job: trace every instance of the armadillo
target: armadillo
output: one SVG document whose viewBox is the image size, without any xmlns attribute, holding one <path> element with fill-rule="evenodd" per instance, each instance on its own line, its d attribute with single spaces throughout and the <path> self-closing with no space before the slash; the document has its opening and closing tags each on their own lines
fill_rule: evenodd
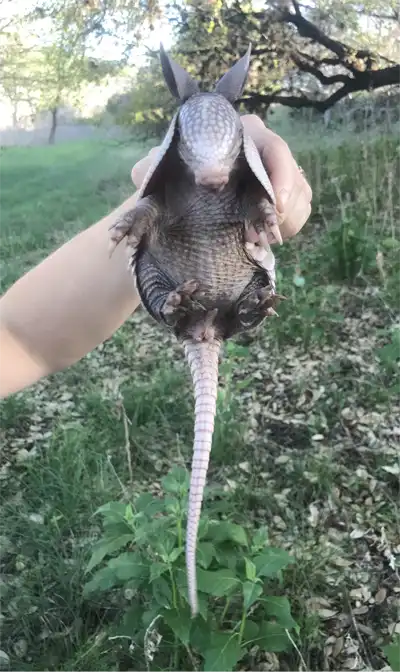
<svg viewBox="0 0 400 672">
<path fill-rule="evenodd" d="M 195 422 L 186 537 L 186 561 L 189 603 L 193 617 L 198 613 L 196 570 L 196 549 L 199 523 L 213 437 L 218 384 L 218 364 L 222 342 L 241 332 L 255 328 L 268 316 L 276 314 L 274 309 L 281 298 L 275 291 L 274 257 L 269 246 L 275 239 L 281 243 L 273 189 L 253 140 L 245 131 L 235 104 L 244 90 L 250 64 L 251 47 L 217 82 L 214 91 L 201 92 L 199 83 L 168 55 L 161 44 L 160 57 L 163 74 L 169 90 L 180 101 L 165 137 L 139 191 L 136 206 L 113 225 L 110 236 L 111 250 L 125 238 L 129 252 L 129 265 L 143 306 L 156 321 L 170 330 L 182 345 L 192 374 L 195 400 Z"/>
</svg>

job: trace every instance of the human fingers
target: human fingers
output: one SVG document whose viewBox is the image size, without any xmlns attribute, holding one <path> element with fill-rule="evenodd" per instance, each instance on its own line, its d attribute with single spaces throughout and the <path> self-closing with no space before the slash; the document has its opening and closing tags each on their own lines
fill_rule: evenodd
<svg viewBox="0 0 400 672">
<path fill-rule="evenodd" d="M 312 211 L 310 199 L 308 195 L 309 191 L 304 187 L 304 183 L 298 181 L 295 184 L 284 207 L 284 212 L 277 216 L 280 220 L 279 226 L 281 233 L 283 239 L 287 239 L 297 234 L 303 227 L 308 220 Z"/>
<path fill-rule="evenodd" d="M 282 237 L 287 238 L 296 234 L 304 225 L 310 216 L 311 208 L 312 190 L 295 160 L 286 142 L 275 133 L 266 127 L 260 118 L 256 115 L 243 115 L 242 120 L 245 129 L 252 137 L 259 151 L 271 181 L 277 202 Z"/>
<path fill-rule="evenodd" d="M 131 172 L 131 177 L 134 184 L 137 188 L 140 188 L 149 168 L 155 157 L 160 147 L 156 146 L 150 150 L 148 154 L 134 165 Z"/>
</svg>

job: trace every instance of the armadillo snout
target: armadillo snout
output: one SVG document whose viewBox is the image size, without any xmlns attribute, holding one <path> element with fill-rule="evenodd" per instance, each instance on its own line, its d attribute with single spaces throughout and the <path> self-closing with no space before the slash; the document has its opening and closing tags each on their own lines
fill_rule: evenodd
<svg viewBox="0 0 400 672">
<path fill-rule="evenodd" d="M 220 189 L 224 187 L 229 181 L 229 171 L 225 169 L 221 168 L 211 168 L 205 167 L 200 170 L 195 172 L 195 181 L 196 185 L 208 187 L 212 189 Z"/>
</svg>

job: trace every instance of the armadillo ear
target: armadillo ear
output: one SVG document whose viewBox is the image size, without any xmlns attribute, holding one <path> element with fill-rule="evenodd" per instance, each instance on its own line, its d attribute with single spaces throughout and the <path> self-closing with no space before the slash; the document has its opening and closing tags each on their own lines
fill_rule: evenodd
<svg viewBox="0 0 400 672">
<path fill-rule="evenodd" d="M 245 85 L 250 67 L 251 42 L 246 53 L 218 82 L 215 89 L 215 92 L 220 94 L 229 100 L 229 102 L 234 103 L 241 95 Z"/>
<path fill-rule="evenodd" d="M 160 43 L 160 57 L 162 69 L 165 80 L 172 95 L 182 102 L 186 100 L 191 96 L 199 92 L 199 84 L 187 73 L 185 69 L 171 59 L 165 51 L 163 45 Z"/>
</svg>

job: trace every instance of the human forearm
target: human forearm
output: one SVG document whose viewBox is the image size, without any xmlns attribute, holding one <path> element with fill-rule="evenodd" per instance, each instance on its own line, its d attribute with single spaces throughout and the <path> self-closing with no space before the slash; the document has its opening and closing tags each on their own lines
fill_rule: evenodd
<svg viewBox="0 0 400 672">
<path fill-rule="evenodd" d="M 0 365 L 1 375 L 0 396 L 5 396 L 34 383 L 43 376 L 64 368 L 74 363 L 111 335 L 126 320 L 140 303 L 128 271 L 125 246 L 120 244 L 110 259 L 108 251 L 108 228 L 118 215 L 132 207 L 137 199 L 133 195 L 116 210 L 88 229 L 77 235 L 17 281 L 0 300 Z M 18 367 L 21 373 L 16 376 Z"/>
</svg>

